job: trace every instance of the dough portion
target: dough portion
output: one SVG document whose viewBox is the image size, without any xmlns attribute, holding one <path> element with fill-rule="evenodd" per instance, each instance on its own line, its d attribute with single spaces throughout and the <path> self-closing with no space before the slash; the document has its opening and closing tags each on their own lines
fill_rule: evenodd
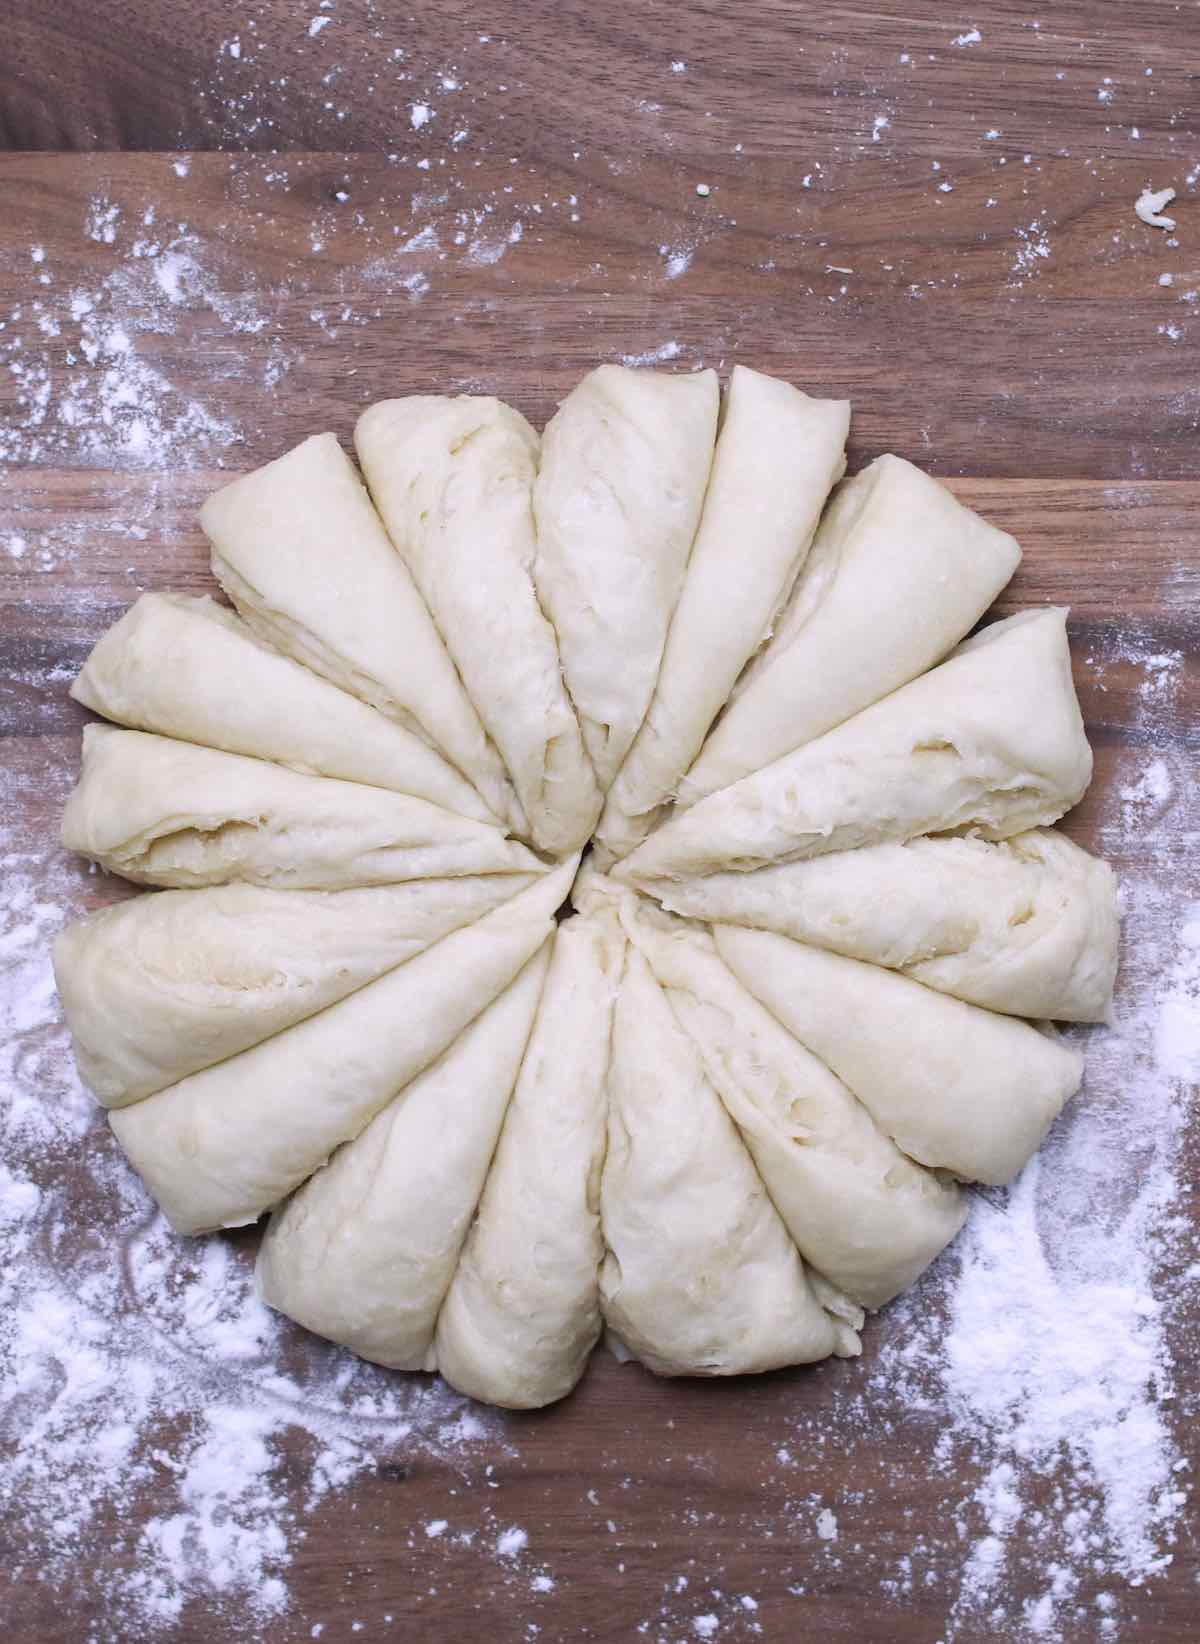
<svg viewBox="0 0 1200 1644">
<path fill-rule="evenodd" d="M 440 750 L 475 787 L 495 817 L 522 832 L 523 822 L 512 787 L 405 565 L 392 546 L 364 488 L 333 433 L 308 438 L 284 456 L 222 488 L 204 503 L 199 518 L 212 546 L 212 571 L 247 622 L 269 643 L 412 731 Z"/>
<path fill-rule="evenodd" d="M 847 1357 L 861 1350 L 855 1326 L 826 1312 L 729 1116 L 703 1072 L 698 1053 L 675 1019 L 642 954 L 631 946 L 614 1014 L 607 1152 L 600 1189 L 606 1252 L 600 1277 L 605 1321 L 622 1348 L 659 1375 L 732 1375 L 815 1361 L 835 1352 Z"/>
<path fill-rule="evenodd" d="M 494 908 L 534 882 L 534 875 L 514 874 L 441 880 L 332 892 L 284 892 L 241 884 L 146 895 L 118 904 L 64 929 L 54 945 L 55 973 L 81 1076 L 103 1106 L 125 1106 L 241 1051 L 315 1014 Z"/>
<path fill-rule="evenodd" d="M 691 918 L 761 929 L 899 971 L 928 986 L 991 1010 L 1033 1018 L 1093 1022 L 1107 1020 L 1117 965 L 1119 926 L 1115 877 L 1108 864 L 1088 854 L 1054 829 L 1037 829 L 994 843 L 971 837 L 918 838 L 767 867 L 748 874 L 729 872 L 678 881 L 650 880 L 651 890 L 664 907 Z"/>
<path fill-rule="evenodd" d="M 1048 1128 L 1081 1081 L 1083 1056 L 1058 1038 L 1014 1018 L 982 1010 L 889 971 L 763 932 L 718 925 L 714 932 L 718 952 L 738 978 L 783 1025 L 842 1079 L 904 1152 L 928 1167 L 945 1169 L 966 1180 L 1002 1185 L 1015 1177 L 1042 1142 Z"/>
<path fill-rule="evenodd" d="M 194 1233 L 247 1224 L 283 1199 L 327 1160 L 339 1145 L 356 1137 L 397 1092 L 428 1067 L 508 984 L 547 939 L 578 863 L 572 858 L 513 899 L 322 1012 L 221 1063 L 194 1074 L 132 1106 L 113 1111 L 109 1122 L 134 1166 L 178 1233 Z"/>
<path fill-rule="evenodd" d="M 539 1011 L 478 1211 L 436 1327 L 436 1366 L 452 1385 L 470 1396 L 513 1408 L 536 1408 L 565 1396 L 579 1380 L 600 1331 L 598 1271 L 604 1253 L 599 1220 L 599 1179 L 603 1159 L 612 1007 L 623 964 L 624 939 L 612 914 L 568 919 L 558 929 Z"/>
<path fill-rule="evenodd" d="M 263 643 L 241 619 L 209 598 L 148 592 L 97 643 L 71 689 L 71 696 L 93 711 L 123 725 L 230 752 L 274 761 L 299 772 L 359 782 L 411 795 L 483 822 L 496 820 L 468 782 L 420 737 Z"/>
<path fill-rule="evenodd" d="M 543 434 L 541 467 L 533 495 L 538 540 L 534 574 L 540 603 L 556 630 L 564 674 L 601 792 L 607 791 L 635 737 L 653 693 L 671 617 L 682 586 L 702 508 L 716 434 L 718 391 L 716 373 L 674 374 L 604 365 L 588 374 L 564 400 Z"/>
<path fill-rule="evenodd" d="M 778 863 L 941 831 L 970 828 L 996 840 L 1054 821 L 1080 799 L 1091 776 L 1092 759 L 1072 681 L 1063 608 L 1024 612 L 991 626 L 961 645 L 946 662 L 821 737 L 713 795 L 669 822 L 613 870 L 617 878 L 640 883 L 730 869 L 743 872 Z"/>
<path fill-rule="evenodd" d="M 435 1063 L 400 1092 L 354 1141 L 348 1142 L 272 1216 L 259 1252 L 255 1277 L 264 1301 L 308 1328 L 377 1363 L 401 1370 L 433 1369 L 432 1344 L 437 1318 L 484 1184 L 542 990 L 550 948 L 549 939 L 513 982 L 454 1040 Z"/>
<path fill-rule="evenodd" d="M 648 834 L 694 759 L 747 662 L 763 643 L 806 558 L 829 490 L 844 472 L 850 403 L 812 399 L 789 384 L 737 365 L 731 374 L 701 519 L 682 591 L 672 619 L 655 690 L 643 723 L 609 792 L 598 832 L 599 845 L 610 860 L 626 855 Z"/>
<path fill-rule="evenodd" d="M 705 1074 L 736 1124 L 774 1204 L 804 1260 L 863 1307 L 878 1308 L 911 1285 L 961 1228 L 967 1212 L 962 1193 L 912 1162 L 878 1128 L 868 1112 L 834 1074 L 791 1035 L 735 978 L 718 954 L 711 933 L 656 914 L 643 905 L 628 924 L 631 936 L 645 955 L 678 1021 L 701 1056 Z"/>
<path fill-rule="evenodd" d="M 579 848 L 587 841 L 599 811 L 600 797 L 576 716 L 563 682 L 555 633 L 539 605 L 532 575 L 537 546 L 531 501 L 539 454 L 539 437 L 520 414 L 495 398 L 415 396 L 371 406 L 358 420 L 354 441 L 367 483 L 390 536 L 423 595 L 484 726 L 509 770 L 536 848 L 554 856 Z"/>
<path fill-rule="evenodd" d="M 946 487 L 899 457 L 885 454 L 839 488 L 825 512 L 810 555 L 772 640 L 744 673 L 729 705 L 678 791 L 683 809 L 816 738 L 934 666 L 966 635 L 1012 576 L 1021 557 L 1018 543 L 958 502 Z"/>
<path fill-rule="evenodd" d="M 543 864 L 520 844 L 507 840 L 499 828 L 457 815 L 420 799 L 354 783 L 297 774 L 270 763 L 136 731 L 93 725 L 84 728 L 82 775 L 63 812 L 62 843 L 125 878 L 154 886 L 197 887 L 235 881 L 292 889 L 337 889 L 412 879 L 542 870 Z"/>
</svg>

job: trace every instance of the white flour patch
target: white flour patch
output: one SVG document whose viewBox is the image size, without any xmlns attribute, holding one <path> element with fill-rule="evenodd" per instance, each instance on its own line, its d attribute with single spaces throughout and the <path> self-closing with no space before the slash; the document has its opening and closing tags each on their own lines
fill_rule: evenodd
<svg viewBox="0 0 1200 1644">
<path fill-rule="evenodd" d="M 257 1300 L 244 1239 L 180 1240 L 152 1208 L 75 1073 L 54 990 L 47 947 L 77 895 L 78 880 L 62 857 L 9 852 L 3 857 L 6 894 L 0 918 L 0 1088 L 6 1140 L 0 1182 L 0 1488 L 9 1572 L 27 1569 L 73 1601 L 83 1581 L 105 1621 L 87 1643 L 173 1628 L 191 1597 L 229 1606 L 256 1637 L 287 1607 L 289 1566 L 306 1515 L 322 1498 L 388 1458 L 421 1449 L 464 1457 L 498 1425 L 437 1382 L 393 1377 L 311 1338 L 289 1358 L 282 1323 Z M 523 1530 L 501 1537 L 513 1557 L 524 1547 Z M 86 1181 L 90 1216 L 79 1218 Z"/>
<path fill-rule="evenodd" d="M 619 363 L 627 367 L 636 367 L 649 366 L 668 362 L 679 358 L 683 351 L 682 346 L 678 341 L 672 340 L 643 352 L 621 356 Z"/>
</svg>

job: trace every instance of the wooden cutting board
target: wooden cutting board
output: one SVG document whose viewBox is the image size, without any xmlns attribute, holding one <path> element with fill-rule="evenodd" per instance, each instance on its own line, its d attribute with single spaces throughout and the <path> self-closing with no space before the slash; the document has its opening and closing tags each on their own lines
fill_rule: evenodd
<svg viewBox="0 0 1200 1644">
<path fill-rule="evenodd" d="M 1073 837 L 1162 885 L 1165 922 L 1200 886 L 1194 807 L 1177 804 L 1139 830 L 1116 827 L 1117 796 L 1157 757 L 1195 779 L 1200 513 L 1196 345 L 1200 338 L 1196 17 L 1169 5 L 1061 4 L 1039 21 L 1007 3 L 960 14 L 927 4 L 714 6 L 418 5 L 412 13 L 350 0 L 300 10 L 272 0 L 242 9 L 141 0 L 113 10 L 31 0 L 8 20 L 0 96 L 0 603 L 6 827 L 17 846 L 44 846 L 74 773 L 81 720 L 65 689 L 95 638 L 143 588 L 210 589 L 195 508 L 213 485 L 327 426 L 347 437 L 358 409 L 378 397 L 434 389 L 501 393 L 541 425 L 571 383 L 600 358 L 755 366 L 855 403 L 851 467 L 891 449 L 927 467 L 1024 544 L 1025 562 L 998 608 L 1068 603 L 1080 694 L 1097 758 L 1094 788 L 1066 825 Z M 454 1454 L 389 1455 L 304 1517 L 288 1574 L 290 1608 L 261 1632 L 273 1639 L 848 1639 L 913 1643 L 1023 1636 L 1022 1607 L 1053 1580 L 1055 1479 L 1034 1481 L 997 1615 L 961 1604 L 965 1544 L 985 1531 L 971 1494 L 989 1458 L 961 1445 L 949 1470 L 931 1460 L 947 1415 L 871 1389 L 884 1352 L 900 1345 L 905 1318 L 888 1314 L 868 1327 L 864 1359 L 725 1385 L 662 1382 L 599 1355 L 574 1398 L 538 1415 L 502 1419 L 495 1442 Z M 1099 1594 L 1114 1590 L 1115 1637 L 1184 1642 L 1197 1638 L 1197 1540 L 1183 1528 L 1166 1572 L 1133 1591 L 1079 1560 L 1077 1596 L 1045 1637 L 1096 1639 Z M 124 1637 L 85 1574 L 104 1549 L 88 1546 L 75 1584 L 47 1586 L 26 1563 L 3 1603 L 13 1636 L 44 1641 Z M 1200 1314 L 1166 1272 L 1162 1301 L 1175 1312 L 1176 1443 L 1194 1462 Z M 234 1603 L 191 1599 L 169 1636 L 209 1644 L 261 1635 Z M 1146 184 L 1178 188 L 1176 234 L 1139 222 L 1133 205 Z M 62 867 L 80 909 L 123 894 L 118 884 Z M 282 1456 L 280 1490 L 303 1512 L 301 1439 Z M 1153 701 L 1154 659 L 1184 653 L 1171 698 Z M 492 1556 L 496 1525 L 526 1530 L 525 1562 Z M 128 1511 L 166 1511 L 174 1485 L 166 1473 Z M 553 1585 L 530 1586 L 531 1557 Z M 936 1273 L 919 1295 L 941 1305 Z"/>
</svg>

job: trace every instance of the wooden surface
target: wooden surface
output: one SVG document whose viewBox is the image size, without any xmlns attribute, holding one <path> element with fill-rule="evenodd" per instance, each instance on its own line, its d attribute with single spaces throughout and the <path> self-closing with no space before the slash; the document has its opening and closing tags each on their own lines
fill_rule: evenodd
<svg viewBox="0 0 1200 1644">
<path fill-rule="evenodd" d="M 1068 830 L 1131 868 L 1197 894 L 1195 812 L 1138 839 L 1114 826 L 1115 794 L 1157 752 L 1195 768 L 1200 511 L 1196 175 L 1200 26 L 1194 9 L 1165 4 L 1056 4 L 1039 21 L 1011 4 L 959 15 L 931 5 L 714 5 L 418 5 L 405 11 L 340 0 L 315 36 L 306 10 L 267 0 L 243 9 L 138 0 L 117 9 L 29 0 L 7 19 L 0 90 L 0 523 L 0 649 L 9 831 L 32 844 L 53 828 L 75 764 L 80 720 L 64 689 L 90 644 L 143 587 L 210 587 L 194 510 L 225 470 L 250 467 L 325 426 L 346 435 L 363 403 L 432 386 L 500 392 L 540 424 L 572 380 L 599 359 L 664 352 L 679 364 L 745 362 L 855 402 L 852 467 L 889 448 L 927 466 L 1024 544 L 1027 559 L 1002 604 L 1067 602 L 1098 777 Z M 720 1637 L 921 1642 L 1025 1636 L 1014 1621 L 957 1615 L 942 1571 L 978 1460 L 965 1448 L 952 1479 L 930 1466 L 937 1414 L 870 1404 L 871 1369 L 904 1320 L 889 1314 L 869 1328 L 865 1360 L 730 1385 L 667 1384 L 599 1357 L 573 1399 L 541 1415 L 507 1419 L 494 1454 L 388 1463 L 313 1513 L 289 1576 L 295 1602 L 271 1639 L 378 1637 L 447 1640 L 689 1639 L 694 1615 L 719 1613 Z M 1167 1574 L 1121 1599 L 1121 1637 L 1183 1644 L 1197 1637 L 1197 1546 L 1184 1534 Z M 142 392 L 174 430 L 146 456 L 82 345 L 120 324 L 135 337 Z M 69 1641 L 106 1634 L 83 1580 L 70 1592 L 18 1583 L 8 1610 L 14 1637 Z M 520 1523 L 557 1585 L 539 1598 L 474 1543 L 416 1533 L 438 1517 L 474 1527 Z M 210 1644 L 253 1636 L 254 1622 L 196 1600 L 170 1636 Z M 1140 224 L 1132 205 L 1146 183 L 1178 188 L 1176 236 Z M 1146 704 L 1153 657 L 1186 652 L 1179 692 L 1161 712 Z M 111 425 L 62 421 L 72 385 Z M 843 1530 L 836 1546 L 812 1528 L 818 1506 L 837 1507 Z M 79 906 L 120 893 L 78 870 Z M 1039 1590 L 1034 1533 L 1016 1580 Z M 1193 1319 L 1183 1390 L 1200 1391 Z M 1096 1638 L 1091 1620 L 1066 1620 L 1058 1637 Z M 300 1451 L 284 1467 L 300 1504 Z M 1200 1461 L 1182 1417 L 1177 1442 Z M 979 43 L 951 44 L 977 23 Z"/>
</svg>

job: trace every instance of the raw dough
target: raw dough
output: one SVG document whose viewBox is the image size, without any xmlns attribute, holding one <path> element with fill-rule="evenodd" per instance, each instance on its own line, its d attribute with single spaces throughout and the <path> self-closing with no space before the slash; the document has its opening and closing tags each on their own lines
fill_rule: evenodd
<svg viewBox="0 0 1200 1644">
<path fill-rule="evenodd" d="M 924 984 L 994 1011 L 1036 1018 L 1096 1022 L 1107 1019 L 1116 971 L 1119 928 L 1115 878 L 1109 865 L 1085 852 L 1056 830 L 1036 829 L 995 844 L 971 837 L 918 838 L 763 868 L 748 874 L 729 872 L 679 881 L 655 880 L 647 883 L 664 907 L 693 918 L 763 929 L 903 972 Z"/>
<path fill-rule="evenodd" d="M 642 953 L 630 947 L 614 1015 L 607 1154 L 602 1177 L 601 1204 L 606 1251 L 600 1277 L 605 1321 L 623 1348 L 659 1375 L 736 1375 L 860 1351 L 855 1325 L 825 1310 L 736 1130 L 705 1075 L 697 1052 L 677 1022 Z"/>
<path fill-rule="evenodd" d="M 679 786 L 679 803 L 684 808 L 815 738 L 934 666 L 964 637 L 1010 579 L 1020 559 L 1019 544 L 959 503 L 947 488 L 902 459 L 885 454 L 840 488 L 826 510 L 805 568 L 771 642 L 746 671 L 696 763 Z"/>
<path fill-rule="evenodd" d="M 201 509 L 201 524 L 211 543 L 213 572 L 247 622 L 272 645 L 423 737 L 472 782 L 496 817 L 522 832 L 521 811 L 495 748 L 490 744 L 410 574 L 390 542 L 353 467 L 332 432 L 311 437 L 283 457 L 235 481 L 210 497 Z"/>
<path fill-rule="evenodd" d="M 910 1286 L 959 1230 L 967 1213 L 962 1193 L 912 1162 L 879 1130 L 868 1112 L 833 1073 L 797 1040 L 739 983 L 718 955 L 710 932 L 655 915 L 644 907 L 627 911 L 627 930 L 646 957 L 678 1020 L 700 1054 L 706 1075 L 738 1127 L 775 1206 L 804 1260 L 862 1306 L 876 1308 Z"/>
<path fill-rule="evenodd" d="M 671 374 L 605 365 L 593 371 L 567 396 L 545 430 L 534 504 L 538 541 L 534 575 L 541 604 L 557 632 L 564 673 L 602 793 L 608 789 L 639 728 L 654 690 L 669 624 L 681 588 L 701 512 L 716 435 L 718 392 L 716 373 Z"/>
<path fill-rule="evenodd" d="M 539 452 L 539 439 L 523 416 L 494 398 L 417 396 L 374 405 L 359 418 L 354 437 L 359 460 L 383 522 L 424 597 L 484 725 L 508 767 L 537 849 L 555 855 L 582 847 L 595 825 L 601 800 L 576 716 L 562 679 L 555 632 L 540 609 L 532 578 L 536 547 L 531 499 Z"/>
<path fill-rule="evenodd" d="M 496 821 L 469 783 L 420 737 L 263 643 L 241 619 L 209 598 L 147 593 L 97 642 L 70 694 L 93 711 L 126 726 L 228 751 L 275 761 L 300 772 L 360 782 L 419 797 L 476 820 Z"/>
<path fill-rule="evenodd" d="M 110 1115 L 110 1123 L 125 1151 L 177 1232 L 191 1233 L 249 1223 L 286 1196 L 326 1161 L 337 1146 L 359 1134 L 394 1095 L 434 1061 L 506 986 L 546 940 L 578 864 L 573 857 L 513 899 L 322 1012 L 229 1059 Z"/>
<path fill-rule="evenodd" d="M 704 508 L 681 595 L 671 623 L 657 684 L 644 721 L 609 792 L 597 835 L 602 860 L 624 856 L 648 834 L 697 754 L 744 666 L 763 643 L 808 554 L 827 494 L 844 470 L 850 403 L 813 399 L 782 381 L 735 365 L 728 386 Z"/>
<path fill-rule="evenodd" d="M 513 874 L 436 880 L 333 892 L 284 892 L 241 884 L 136 897 L 65 928 L 54 945 L 54 968 L 81 1075 L 103 1106 L 124 1106 L 253 1045 L 325 1008 L 525 889 L 535 876 Z"/>
<path fill-rule="evenodd" d="M 375 1362 L 401 1370 L 433 1369 L 432 1346 L 436 1321 L 485 1181 L 541 994 L 550 948 L 548 940 L 512 983 L 449 1046 L 439 1059 L 401 1091 L 355 1140 L 347 1143 L 272 1216 L 255 1269 L 261 1294 L 268 1303 L 318 1333 Z"/>
<path fill-rule="evenodd" d="M 746 987 L 850 1088 L 902 1150 L 926 1166 L 948 1170 L 965 1179 L 995 1184 L 1008 1183 L 1030 1158 L 1082 1077 L 1082 1055 L 1058 1038 L 1013 1018 L 985 1011 L 886 970 L 763 932 L 718 925 L 714 931 L 718 952 Z"/>
<path fill-rule="evenodd" d="M 624 940 L 612 914 L 591 918 L 573 917 L 560 926 L 538 1015 L 480 1206 L 437 1326 L 436 1363 L 448 1382 L 466 1394 L 505 1406 L 531 1409 L 565 1396 L 580 1378 L 600 1330 L 598 1271 L 603 1252 L 599 1221 L 599 1179 L 604 1146 L 611 1012 L 623 962 Z"/>
<path fill-rule="evenodd" d="M 151 885 L 196 887 L 236 880 L 293 889 L 332 889 L 413 879 L 541 869 L 542 863 L 521 845 L 506 839 L 498 828 L 457 815 L 422 800 L 359 784 L 297 774 L 273 764 L 141 732 L 90 724 L 84 731 L 82 775 L 64 810 L 61 843 L 131 880 Z"/>
<path fill-rule="evenodd" d="M 955 828 L 973 828 L 993 840 L 1054 821 L 1080 799 L 1091 776 L 1092 760 L 1073 686 L 1062 608 L 1025 612 L 989 627 L 960 646 L 946 662 L 813 742 L 713 795 L 666 824 L 614 870 L 619 879 L 641 882 L 728 869 L 749 871 L 769 864 Z"/>
</svg>

